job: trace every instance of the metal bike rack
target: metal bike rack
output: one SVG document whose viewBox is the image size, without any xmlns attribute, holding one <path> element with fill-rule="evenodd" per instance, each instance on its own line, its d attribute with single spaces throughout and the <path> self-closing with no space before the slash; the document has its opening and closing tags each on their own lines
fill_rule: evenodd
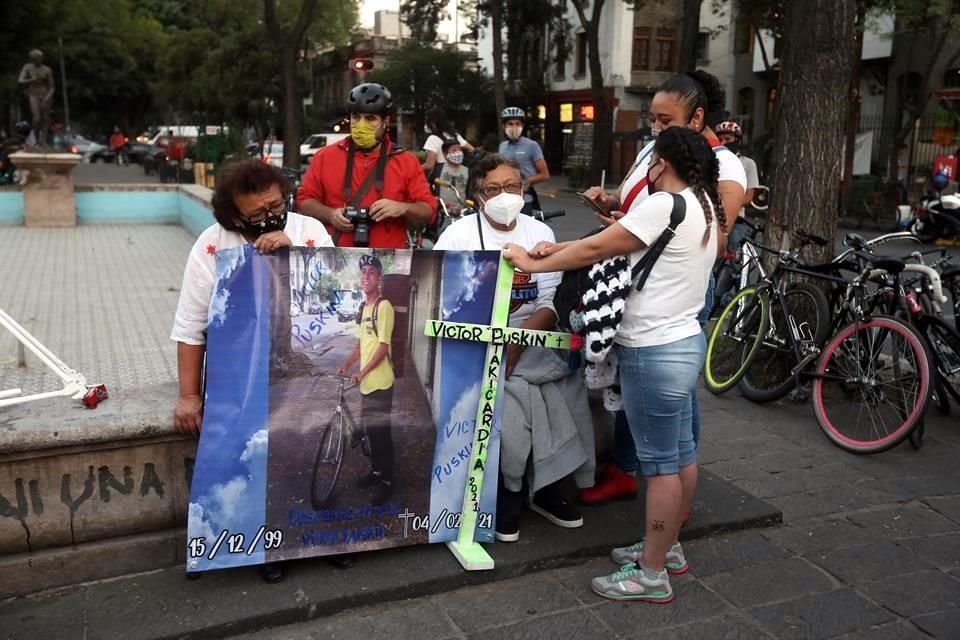
<svg viewBox="0 0 960 640">
<path fill-rule="evenodd" d="M 4 311 L 0 308 L 0 326 L 9 331 L 18 342 L 29 350 L 50 370 L 60 379 L 63 385 L 60 390 L 24 395 L 21 389 L 15 388 L 0 391 L 0 408 L 31 401 L 63 396 L 71 396 L 75 399 L 82 401 L 88 393 L 88 385 L 83 374 L 70 368 Z M 20 361 L 21 365 L 23 361 L 22 355 Z"/>
</svg>

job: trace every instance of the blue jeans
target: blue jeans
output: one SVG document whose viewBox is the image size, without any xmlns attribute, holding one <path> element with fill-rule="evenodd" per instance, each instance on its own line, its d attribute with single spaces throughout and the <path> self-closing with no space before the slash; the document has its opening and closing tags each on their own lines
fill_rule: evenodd
<svg viewBox="0 0 960 640">
<path fill-rule="evenodd" d="M 629 473 L 635 473 L 639 466 L 636 457 L 636 449 L 624 410 L 615 413 L 614 434 L 614 442 L 612 456 L 615 465 L 620 470 Z M 705 304 L 698 317 L 698 321 L 703 328 L 709 319 L 709 312 L 713 304 L 715 281 L 711 272 L 705 296 Z M 698 404 L 695 389 L 691 397 L 692 403 L 691 411 L 692 419 L 692 428 L 694 443 L 699 444 L 701 427 Z M 621 390 L 625 391 L 626 386 L 621 375 Z"/>
<path fill-rule="evenodd" d="M 632 391 L 623 395 L 626 417 L 635 443 L 640 472 L 645 476 L 671 475 L 695 462 L 697 446 L 693 436 L 693 408 L 695 404 L 694 392 L 699 373 L 703 366 L 706 346 L 705 337 L 702 333 L 665 345 L 634 348 L 617 346 L 621 384 Z"/>
</svg>

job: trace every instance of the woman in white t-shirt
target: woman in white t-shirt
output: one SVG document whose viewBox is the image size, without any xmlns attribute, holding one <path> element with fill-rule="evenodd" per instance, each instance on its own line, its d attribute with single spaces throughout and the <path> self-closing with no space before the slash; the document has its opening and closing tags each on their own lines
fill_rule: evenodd
<svg viewBox="0 0 960 640">
<path fill-rule="evenodd" d="M 323 225 L 318 220 L 287 211 L 287 199 L 292 187 L 279 169 L 256 159 L 249 159 L 227 165 L 220 174 L 212 200 L 213 214 L 217 222 L 201 233 L 188 256 L 171 338 L 177 342 L 179 393 L 173 421 L 177 430 L 186 434 L 196 434 L 200 431 L 202 411 L 201 380 L 202 365 L 205 353 L 209 307 L 215 284 L 216 263 L 215 254 L 219 250 L 251 244 L 262 253 L 271 253 L 283 247 L 296 246 L 333 246 L 332 240 Z"/>
<path fill-rule="evenodd" d="M 561 528 L 581 527 L 584 521 L 577 509 L 563 497 L 558 484 L 571 473 L 580 486 L 593 485 L 594 447 L 587 393 L 581 377 L 552 350 L 511 344 L 506 349 L 504 415 L 501 432 L 500 477 L 495 535 L 499 542 L 513 542 L 519 540 L 519 521 L 526 497 L 523 491 L 526 476 L 533 491 L 530 508 Z M 498 153 L 484 157 L 474 168 L 482 212 L 456 220 L 441 235 L 433 249 L 469 251 L 499 250 L 509 243 L 531 249 L 542 243 L 553 243 L 556 237 L 548 225 L 520 213 L 524 205 L 522 173 L 517 162 Z M 561 279 L 561 273 L 529 273 L 515 272 L 508 323 L 512 327 L 536 330 L 555 330 L 557 321 L 553 297 Z M 536 403 L 535 394 L 555 399 L 542 413 L 543 403 Z M 561 396 L 565 402 L 555 402 Z"/>
<path fill-rule="evenodd" d="M 735 154 L 720 145 L 719 139 L 708 123 L 717 123 L 722 119 L 725 106 L 724 90 L 717 79 L 705 71 L 674 75 L 658 89 L 651 103 L 650 111 L 652 131 L 657 135 L 672 127 L 683 127 L 700 133 L 714 151 L 719 167 L 716 189 L 722 202 L 726 220 L 735 221 L 742 205 L 746 186 L 746 177 L 742 164 Z M 614 431 L 613 464 L 607 466 L 595 486 L 580 493 L 580 500 L 587 504 L 598 504 L 613 499 L 632 497 L 637 491 L 636 473 L 638 468 L 630 432 L 622 412 L 617 412 Z M 596 215 L 605 224 L 611 224 L 649 196 L 647 177 L 655 142 L 651 142 L 642 149 L 616 194 L 608 194 L 600 187 L 591 187 L 584 194 L 604 210 L 610 212 L 610 216 Z M 713 284 L 712 277 L 705 294 L 699 322 L 705 324 L 713 304 Z M 699 439 L 700 423 L 698 406 L 694 396 L 692 409 L 694 437 Z M 725 234 L 718 234 L 718 252 L 726 246 Z"/>
<path fill-rule="evenodd" d="M 532 251 L 510 244 L 504 250 L 504 256 L 517 268 L 531 273 L 578 269 L 613 256 L 628 255 L 634 266 L 669 225 L 674 199 L 661 191 L 681 194 L 686 204 L 686 216 L 654 266 L 642 291 L 632 289 L 626 301 L 624 316 L 614 339 L 626 416 L 634 440 L 641 473 L 646 477 L 645 536 L 641 543 L 612 551 L 613 560 L 625 566 L 620 572 L 593 580 L 593 591 L 609 599 L 666 602 L 674 598 L 667 573 L 683 573 L 687 567 L 678 539 L 683 505 L 689 503 L 697 483 L 696 446 L 692 430 L 692 398 L 705 353 L 705 339 L 697 318 L 702 305 L 709 275 L 717 253 L 717 236 L 725 231 L 725 220 L 716 191 L 717 161 L 706 140 L 688 128 L 674 127 L 662 132 L 656 141 L 645 178 L 653 195 L 631 207 L 629 212 L 602 232 L 577 241 L 537 247 Z"/>
<path fill-rule="evenodd" d="M 439 106 L 426 111 L 424 131 L 428 136 L 422 148 L 426 153 L 426 157 L 421 166 L 429 178 L 441 175 L 436 165 L 442 165 L 445 161 L 442 149 L 444 141 L 449 139 L 457 141 L 464 152 L 471 152 L 475 149 L 458 133 L 449 121 L 444 111 Z"/>
</svg>

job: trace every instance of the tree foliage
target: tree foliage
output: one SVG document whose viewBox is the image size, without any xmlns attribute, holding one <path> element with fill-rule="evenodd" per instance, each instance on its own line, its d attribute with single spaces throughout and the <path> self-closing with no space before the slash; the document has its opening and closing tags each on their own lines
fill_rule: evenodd
<svg viewBox="0 0 960 640">
<path fill-rule="evenodd" d="M 400 7 L 401 19 L 410 29 L 413 39 L 422 43 L 433 43 L 437 38 L 439 23 L 448 16 L 447 8 L 448 0 L 402 0 Z"/>
<path fill-rule="evenodd" d="M 63 89 L 60 76 L 58 38 L 62 38 L 72 120 L 76 127 L 95 134 L 118 124 L 131 133 L 151 124 L 181 121 L 194 123 L 227 122 L 239 124 L 278 121 L 278 106 L 284 105 L 282 50 L 293 51 L 291 81 L 298 90 L 308 82 L 305 53 L 319 46 L 345 43 L 358 19 L 356 3 L 339 0 L 145 0 L 3 0 L 0 4 L 0 78 L 0 128 L 6 128 L 11 105 L 26 111 L 16 77 L 31 48 L 40 48 L 56 77 L 55 120 L 63 121 Z M 305 2 L 315 6 L 310 19 L 295 39 L 297 19 Z M 267 29 L 268 5 L 272 5 L 273 34 L 280 37 L 271 39 Z"/>
<path fill-rule="evenodd" d="M 480 113 L 491 108 L 491 80 L 477 69 L 471 56 L 461 52 L 438 48 L 411 41 L 390 53 L 384 68 L 375 70 L 369 77 L 369 81 L 383 84 L 390 89 L 396 108 L 401 111 L 415 114 L 417 130 L 422 129 L 424 112 L 431 107 L 441 106 L 450 114 L 470 111 Z"/>
</svg>

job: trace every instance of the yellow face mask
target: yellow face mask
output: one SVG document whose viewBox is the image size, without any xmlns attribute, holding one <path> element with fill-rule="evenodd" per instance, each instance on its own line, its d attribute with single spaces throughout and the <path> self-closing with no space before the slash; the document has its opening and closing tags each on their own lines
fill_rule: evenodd
<svg viewBox="0 0 960 640">
<path fill-rule="evenodd" d="M 375 127 L 365 120 L 360 120 L 351 124 L 351 137 L 358 148 L 363 149 L 369 149 L 373 147 L 377 144 L 376 130 L 380 127 Z"/>
</svg>

